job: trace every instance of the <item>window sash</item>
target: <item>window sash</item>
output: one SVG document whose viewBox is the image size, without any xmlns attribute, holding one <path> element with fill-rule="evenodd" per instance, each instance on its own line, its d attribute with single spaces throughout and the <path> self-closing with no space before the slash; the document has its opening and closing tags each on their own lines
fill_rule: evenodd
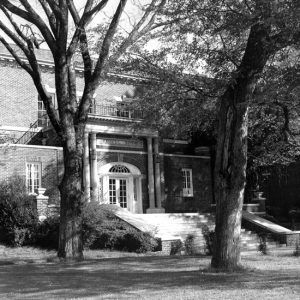
<svg viewBox="0 0 300 300">
<path fill-rule="evenodd" d="M 27 190 L 29 194 L 35 194 L 35 191 L 39 188 L 41 187 L 41 163 L 26 163 L 26 182 Z"/>
<path fill-rule="evenodd" d="M 193 195 L 193 191 L 192 174 L 192 169 L 182 169 L 182 173 L 183 187 L 183 196 L 188 197 L 192 197 Z"/>
</svg>

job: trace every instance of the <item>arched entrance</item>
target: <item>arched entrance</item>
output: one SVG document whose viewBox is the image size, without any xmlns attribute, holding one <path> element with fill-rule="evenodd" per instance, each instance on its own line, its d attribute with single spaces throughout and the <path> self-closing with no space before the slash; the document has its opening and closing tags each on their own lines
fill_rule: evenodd
<svg viewBox="0 0 300 300">
<path fill-rule="evenodd" d="M 136 167 L 130 164 L 122 162 L 112 162 L 100 167 L 98 172 L 99 176 L 100 186 L 100 194 L 102 194 L 102 203 L 114 204 L 126 209 L 134 213 L 142 213 L 142 201 L 141 197 L 142 193 L 141 188 L 141 174 L 140 170 Z"/>
</svg>

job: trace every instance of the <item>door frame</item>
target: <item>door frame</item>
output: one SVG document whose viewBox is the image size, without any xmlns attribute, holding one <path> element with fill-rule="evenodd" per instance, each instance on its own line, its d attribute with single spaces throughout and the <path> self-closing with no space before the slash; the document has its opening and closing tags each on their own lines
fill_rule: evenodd
<svg viewBox="0 0 300 300">
<path fill-rule="evenodd" d="M 109 204 L 109 178 L 123 179 L 127 179 L 127 210 L 133 213 L 143 213 L 142 198 L 142 185 L 141 183 L 142 175 L 139 169 L 135 166 L 128 163 L 122 162 L 112 162 L 104 165 L 99 168 L 98 171 L 99 180 L 101 203 Z M 109 172 L 112 167 L 118 165 L 126 167 L 129 171 L 129 173 L 125 173 Z"/>
</svg>

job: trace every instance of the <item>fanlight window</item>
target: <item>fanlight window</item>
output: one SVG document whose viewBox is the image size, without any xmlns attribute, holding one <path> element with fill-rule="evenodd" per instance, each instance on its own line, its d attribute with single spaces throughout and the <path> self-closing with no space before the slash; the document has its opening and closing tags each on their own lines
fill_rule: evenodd
<svg viewBox="0 0 300 300">
<path fill-rule="evenodd" d="M 125 166 L 121 165 L 114 165 L 114 166 L 110 168 L 109 172 L 116 173 L 130 173 L 129 169 Z"/>
</svg>

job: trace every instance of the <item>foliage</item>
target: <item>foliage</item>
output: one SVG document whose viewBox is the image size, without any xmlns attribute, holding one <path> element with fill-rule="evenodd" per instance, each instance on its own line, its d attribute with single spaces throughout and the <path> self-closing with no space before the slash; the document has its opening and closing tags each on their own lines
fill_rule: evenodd
<svg viewBox="0 0 300 300">
<path fill-rule="evenodd" d="M 171 245 L 170 254 L 171 255 L 181 254 L 179 253 L 184 249 L 182 241 L 179 239 L 173 241 L 171 241 Z"/>
<path fill-rule="evenodd" d="M 28 195 L 25 183 L 23 179 L 17 176 L 16 176 L 0 183 L 0 238 L 3 243 L 13 246 L 21 246 L 30 244 L 34 238 L 34 232 L 38 222 L 35 202 L 33 197 Z"/>
<path fill-rule="evenodd" d="M 117 218 L 113 213 L 109 207 L 90 202 L 86 205 L 83 211 L 83 238 L 85 247 L 88 247 L 92 249 L 107 249 L 124 251 L 135 252 L 144 252 L 157 250 L 158 245 L 158 241 L 155 239 L 148 233 L 141 232 L 131 226 L 127 223 Z"/>
<path fill-rule="evenodd" d="M 259 235 L 259 240 L 258 251 L 265 255 L 267 255 L 269 253 L 268 248 L 267 239 L 267 235 L 263 233 L 262 233 L 260 234 Z"/>
<path fill-rule="evenodd" d="M 64 149 L 64 175 L 60 184 L 61 204 L 60 234 L 58 255 L 62 258 L 82 259 L 82 245 L 81 218 L 82 206 L 86 199 L 81 189 L 83 185 L 82 171 L 83 165 L 83 142 L 87 118 L 95 91 L 113 69 L 123 54 L 143 36 L 157 27 L 157 14 L 165 4 L 164 0 L 153 0 L 139 8 L 139 19 L 132 23 L 130 21 L 128 30 L 123 30 L 123 34 L 119 35 L 120 24 L 123 17 L 128 15 L 125 9 L 127 0 L 111 1 L 104 0 L 72 1 L 68 0 L 50 1 L 5 0 L 0 2 L 0 40 L 19 66 L 29 74 L 35 86 L 53 127 Z M 39 61 L 39 47 L 44 42 L 51 53 L 53 61 L 57 108 L 44 83 L 45 79 Z M 88 37 L 88 29 L 96 15 L 101 24 L 102 38 L 96 53 L 90 52 L 91 44 Z M 76 68 L 79 64 L 83 69 L 82 98 L 77 101 Z M 93 200 L 97 197 L 96 193 L 92 193 Z M 109 9 L 105 6 L 109 3 Z"/>
<path fill-rule="evenodd" d="M 206 247 L 206 254 L 208 255 L 212 255 L 213 251 L 214 241 L 215 237 L 215 233 L 213 229 L 212 231 L 207 225 L 203 225 L 201 231 L 202 229 L 202 234 L 204 238 Z"/>
<path fill-rule="evenodd" d="M 53 249 L 57 250 L 58 249 L 59 227 L 59 217 L 57 216 L 51 216 L 47 218 L 42 222 L 38 224 L 35 235 L 34 245 L 41 248 L 49 249 Z"/>
<path fill-rule="evenodd" d="M 298 241 L 295 246 L 295 251 L 293 252 L 294 256 L 299 257 L 300 255 L 300 246 L 299 241 Z"/>
<path fill-rule="evenodd" d="M 156 251 L 160 243 L 148 233 L 141 232 L 131 226 L 125 222 L 117 218 L 107 206 L 92 202 L 88 202 L 84 207 L 82 217 L 83 237 L 84 247 L 91 249 L 104 249 L 124 251 L 142 253 L 140 252 Z M 52 249 L 57 249 L 58 245 L 59 223 L 59 217 L 52 217 L 48 218 L 38 226 L 35 242 L 35 245 L 43 248 Z"/>
<path fill-rule="evenodd" d="M 186 254 L 191 255 L 195 254 L 196 253 L 195 244 L 195 236 L 193 234 L 189 234 L 186 238 L 184 242 L 184 247 Z"/>
</svg>

